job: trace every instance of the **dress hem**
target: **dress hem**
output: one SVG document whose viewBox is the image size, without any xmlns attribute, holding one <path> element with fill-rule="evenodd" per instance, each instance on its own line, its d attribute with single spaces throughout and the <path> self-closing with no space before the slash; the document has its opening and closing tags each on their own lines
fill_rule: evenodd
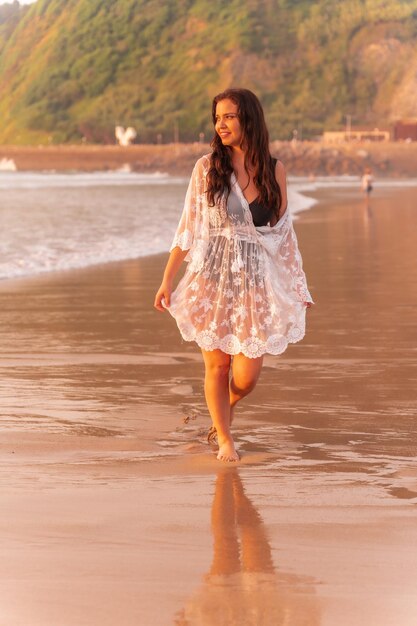
<svg viewBox="0 0 417 626">
<path fill-rule="evenodd" d="M 242 348 L 236 351 L 223 347 L 220 345 L 215 345 L 207 346 L 204 341 L 200 341 L 196 338 L 192 339 L 187 339 L 181 334 L 182 340 L 189 342 L 195 342 L 198 346 L 206 351 L 210 352 L 219 349 L 226 354 L 233 356 L 238 354 L 242 354 L 248 358 L 258 358 L 267 354 L 274 356 L 278 356 L 284 353 L 290 344 L 294 344 L 297 343 L 303 339 L 306 333 L 296 339 L 290 341 L 286 341 L 286 345 L 282 349 L 274 351 L 270 349 L 260 350 L 255 353 L 251 353 L 248 351 Z M 221 344 L 221 339 L 218 343 Z"/>
<path fill-rule="evenodd" d="M 297 343 L 303 339 L 305 335 L 305 328 L 297 328 L 297 333 L 293 327 L 291 338 L 286 338 L 281 335 L 273 335 L 269 337 L 267 341 L 262 341 L 257 337 L 251 336 L 242 342 L 234 335 L 230 334 L 222 338 L 217 337 L 211 330 L 205 330 L 199 333 L 184 332 L 178 325 L 179 332 L 183 340 L 189 342 L 195 342 L 202 349 L 206 351 L 212 351 L 219 349 L 226 354 L 233 356 L 238 354 L 242 354 L 248 358 L 258 358 L 266 354 L 277 356 L 285 352 L 289 345 Z"/>
</svg>

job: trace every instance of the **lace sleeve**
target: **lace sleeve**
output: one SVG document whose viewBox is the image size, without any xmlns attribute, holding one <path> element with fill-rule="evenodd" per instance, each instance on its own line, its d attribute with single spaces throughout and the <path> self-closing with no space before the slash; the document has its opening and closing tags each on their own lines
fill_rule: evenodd
<svg viewBox="0 0 417 626">
<path fill-rule="evenodd" d="M 278 280 L 288 293 L 292 293 L 296 300 L 300 301 L 306 304 L 314 303 L 307 287 L 307 283 L 305 274 L 303 270 L 302 258 L 298 246 L 296 234 L 293 227 L 291 215 L 288 208 L 274 227 L 266 226 L 256 228 L 257 240 L 264 247 L 268 258 L 272 260 L 273 264 L 273 274 L 275 271 Z"/>
<path fill-rule="evenodd" d="M 292 224 L 292 220 L 290 219 L 287 235 L 283 244 L 282 253 L 286 261 L 286 265 L 288 269 L 291 279 L 291 287 L 296 293 L 299 300 L 307 304 L 308 303 L 315 304 L 308 290 L 306 276 L 303 267 L 302 258 L 298 247 L 298 243 L 295 231 Z"/>
<path fill-rule="evenodd" d="M 306 276 L 303 270 L 302 258 L 298 246 L 297 238 L 293 226 L 291 216 L 288 208 L 276 225 L 272 227 L 261 227 L 257 228 L 258 240 L 264 247 L 268 254 L 274 261 L 278 279 L 281 285 L 298 300 L 306 304 L 312 304 L 314 303 L 307 286 Z"/>
<path fill-rule="evenodd" d="M 198 226 L 198 211 L 200 204 L 200 199 L 203 173 L 199 159 L 194 167 L 189 184 L 186 195 L 182 214 L 174 236 L 170 251 L 177 246 L 184 251 L 191 249 L 197 235 L 196 231 Z"/>
</svg>

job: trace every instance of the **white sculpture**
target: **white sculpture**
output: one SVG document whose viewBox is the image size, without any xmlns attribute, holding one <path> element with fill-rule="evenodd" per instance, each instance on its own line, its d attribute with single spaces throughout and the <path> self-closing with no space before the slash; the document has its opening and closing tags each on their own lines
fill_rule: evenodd
<svg viewBox="0 0 417 626">
<path fill-rule="evenodd" d="M 121 126 L 115 126 L 115 135 L 117 140 L 120 146 L 127 146 L 131 144 L 137 135 L 136 131 L 133 127 L 129 127 L 125 129 Z"/>
<path fill-rule="evenodd" d="M 0 160 L 0 171 L 17 171 L 17 168 L 15 163 L 13 159 L 9 159 L 5 157 L 1 159 Z"/>
</svg>

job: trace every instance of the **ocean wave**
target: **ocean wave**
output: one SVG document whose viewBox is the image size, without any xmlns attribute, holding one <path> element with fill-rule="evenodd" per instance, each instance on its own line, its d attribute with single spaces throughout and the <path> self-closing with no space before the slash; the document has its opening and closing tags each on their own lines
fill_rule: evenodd
<svg viewBox="0 0 417 626">
<path fill-rule="evenodd" d="M 147 173 L 130 172 L 122 168 L 118 170 L 103 172 L 91 172 L 57 173 L 53 171 L 33 172 L 7 171 L 0 171 L 0 190 L 55 188 L 71 188 L 105 186 L 137 186 L 153 184 L 158 185 L 184 185 L 188 178 L 172 176 L 166 173 L 158 171 Z"/>
<path fill-rule="evenodd" d="M 120 171 L 75 174 L 7 172 L 0 172 L 0 220 L 2 231 L 0 278 L 4 279 L 28 276 L 45 272 L 65 270 L 167 252 L 170 246 L 182 209 L 188 179 L 157 172 L 148 174 Z M 289 178 L 289 204 L 292 214 L 296 215 L 313 207 L 318 201 L 307 194 L 328 187 L 358 188 L 358 177 L 333 177 L 316 179 Z M 378 181 L 378 186 L 415 186 L 417 181 Z"/>
</svg>

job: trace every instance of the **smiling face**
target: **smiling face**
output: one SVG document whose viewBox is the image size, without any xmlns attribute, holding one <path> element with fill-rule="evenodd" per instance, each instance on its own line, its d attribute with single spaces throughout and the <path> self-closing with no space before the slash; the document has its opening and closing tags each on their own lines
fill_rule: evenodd
<svg viewBox="0 0 417 626">
<path fill-rule="evenodd" d="M 231 99 L 223 99 L 217 103 L 216 107 L 215 130 L 220 137 L 223 144 L 232 147 L 238 147 L 242 144 L 243 134 L 238 115 L 238 106 Z"/>
</svg>

